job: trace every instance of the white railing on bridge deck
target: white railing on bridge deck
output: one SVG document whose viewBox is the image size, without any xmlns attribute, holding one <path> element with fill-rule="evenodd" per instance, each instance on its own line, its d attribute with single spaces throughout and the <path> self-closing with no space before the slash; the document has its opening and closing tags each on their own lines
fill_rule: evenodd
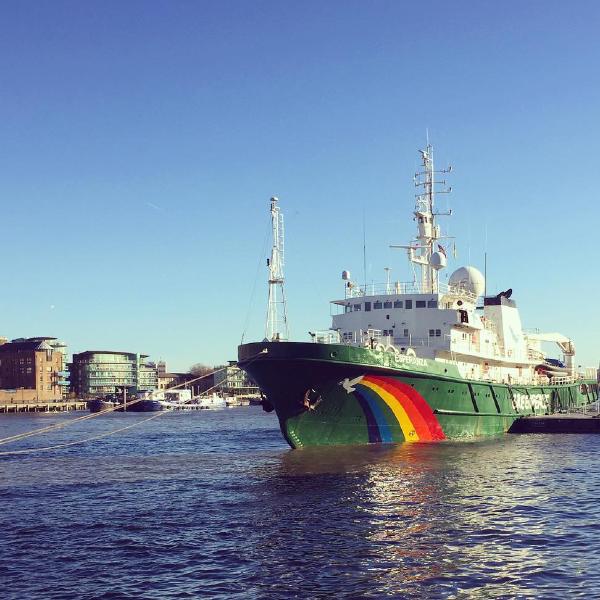
<svg viewBox="0 0 600 600">
<path fill-rule="evenodd" d="M 357 285 L 353 285 L 345 288 L 345 299 L 359 298 L 367 296 L 390 296 L 410 294 L 452 294 L 472 302 L 477 301 L 477 296 L 471 292 L 461 287 L 453 286 L 443 283 L 439 283 L 437 292 L 432 292 L 428 287 L 416 282 L 392 282 L 388 283 L 374 283 L 361 286 Z"/>
<path fill-rule="evenodd" d="M 315 331 L 310 333 L 313 343 L 343 344 L 355 346 L 375 347 L 380 344 L 386 347 L 393 345 L 399 348 L 406 347 L 420 347 L 439 346 L 442 338 L 433 336 L 423 338 L 411 336 L 397 336 L 383 335 L 383 330 L 373 329 L 345 332 L 342 336 L 338 331 L 330 330 Z"/>
</svg>

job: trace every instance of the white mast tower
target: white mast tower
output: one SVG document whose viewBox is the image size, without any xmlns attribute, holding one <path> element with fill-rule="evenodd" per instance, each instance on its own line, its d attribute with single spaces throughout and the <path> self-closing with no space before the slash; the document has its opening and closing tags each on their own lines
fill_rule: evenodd
<svg viewBox="0 0 600 600">
<path fill-rule="evenodd" d="M 407 246 L 390 246 L 394 248 L 403 248 L 408 250 L 409 261 L 421 267 L 421 274 L 420 289 L 421 293 L 436 293 L 439 288 L 439 270 L 445 268 L 447 263 L 446 250 L 441 246 L 435 247 L 438 240 L 442 238 L 440 226 L 435 223 L 435 217 L 441 215 L 452 215 L 452 210 L 443 213 L 434 211 L 435 193 L 451 193 L 452 187 L 436 191 L 436 185 L 440 184 L 445 186 L 446 181 L 435 181 L 435 173 L 443 174 L 452 172 L 452 167 L 438 171 L 434 171 L 433 154 L 433 147 L 427 142 L 426 150 L 419 150 L 422 159 L 423 171 L 416 173 L 414 177 L 415 188 L 423 188 L 415 195 L 416 199 L 414 213 L 418 228 L 418 234 L 411 244 Z"/>
<path fill-rule="evenodd" d="M 266 325 L 266 340 L 271 341 L 287 340 L 289 336 L 286 302 L 285 298 L 283 269 L 284 263 L 284 229 L 283 216 L 277 204 L 279 199 L 273 196 L 270 200 L 270 208 L 272 228 L 272 246 L 270 259 L 267 259 L 267 266 L 269 270 L 269 288 L 268 307 Z"/>
</svg>

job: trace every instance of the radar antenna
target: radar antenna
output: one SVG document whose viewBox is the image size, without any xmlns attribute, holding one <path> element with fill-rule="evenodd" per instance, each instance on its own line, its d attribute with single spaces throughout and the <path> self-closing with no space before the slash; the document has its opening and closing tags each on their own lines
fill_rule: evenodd
<svg viewBox="0 0 600 600">
<path fill-rule="evenodd" d="M 284 228 L 283 215 L 280 210 L 277 197 L 271 197 L 270 202 L 270 209 L 272 228 L 272 242 L 271 257 L 267 261 L 267 266 L 269 270 L 269 277 L 268 282 L 269 286 L 268 305 L 266 324 L 266 340 L 275 341 L 287 340 L 289 336 L 286 302 L 285 298 L 283 269 L 284 263 Z"/>
<path fill-rule="evenodd" d="M 414 214 L 418 229 L 418 233 L 415 239 L 407 246 L 392 245 L 391 248 L 403 248 L 407 250 L 409 261 L 421 267 L 421 286 L 422 293 L 437 293 L 439 286 L 439 270 L 445 268 L 447 256 L 446 251 L 437 241 L 443 238 L 440 228 L 435 222 L 437 216 L 450 216 L 453 211 L 441 212 L 435 212 L 435 193 L 451 193 L 452 187 L 446 187 L 446 180 L 436 181 L 435 175 L 449 173 L 453 170 L 451 166 L 443 170 L 435 171 L 433 160 L 433 147 L 428 142 L 425 150 L 420 150 L 423 170 L 415 174 L 414 179 L 415 187 L 422 188 L 415 196 L 415 203 Z M 435 189 L 441 185 L 443 189 Z"/>
</svg>

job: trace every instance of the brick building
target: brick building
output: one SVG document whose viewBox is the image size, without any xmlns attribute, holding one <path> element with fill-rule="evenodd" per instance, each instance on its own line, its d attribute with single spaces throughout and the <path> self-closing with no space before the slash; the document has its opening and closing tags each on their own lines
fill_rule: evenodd
<svg viewBox="0 0 600 600">
<path fill-rule="evenodd" d="M 0 345 L 0 401 L 16 402 L 23 401 L 57 401 L 62 399 L 61 374 L 63 369 L 64 355 L 61 351 L 51 345 L 52 338 L 28 338 L 6 343 Z"/>
</svg>

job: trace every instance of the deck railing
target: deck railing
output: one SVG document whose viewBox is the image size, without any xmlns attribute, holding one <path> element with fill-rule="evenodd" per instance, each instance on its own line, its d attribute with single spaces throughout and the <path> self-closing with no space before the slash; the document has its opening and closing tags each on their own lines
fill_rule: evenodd
<svg viewBox="0 0 600 600">
<path fill-rule="evenodd" d="M 391 296 L 409 294 L 452 294 L 472 302 L 477 301 L 477 296 L 468 290 L 457 286 L 450 286 L 447 284 L 439 283 L 436 292 L 432 292 L 429 285 L 428 287 L 416 282 L 401 282 L 400 281 L 387 283 L 374 283 L 360 286 L 354 284 L 345 288 L 345 298 L 349 299 L 367 296 Z"/>
</svg>

